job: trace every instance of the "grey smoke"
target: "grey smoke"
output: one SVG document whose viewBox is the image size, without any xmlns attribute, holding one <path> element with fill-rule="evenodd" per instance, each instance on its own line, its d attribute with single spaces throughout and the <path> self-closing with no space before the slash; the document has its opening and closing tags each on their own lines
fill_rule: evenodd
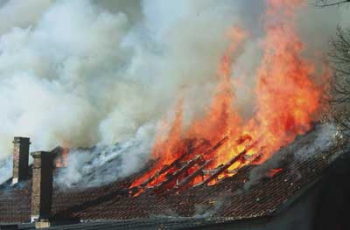
<svg viewBox="0 0 350 230">
<path fill-rule="evenodd" d="M 268 174 L 271 169 L 283 167 L 283 161 L 286 160 L 286 155 L 293 153 L 295 161 L 304 161 L 311 158 L 315 157 L 319 157 L 320 154 L 329 152 L 333 149 L 338 145 L 343 145 L 345 140 L 342 134 L 335 124 L 331 123 L 326 123 L 317 125 L 314 130 L 300 138 L 297 138 L 293 143 L 288 146 L 283 148 L 267 161 L 263 164 L 253 168 L 249 176 L 249 180 L 245 183 L 244 188 L 245 190 L 249 190 L 252 186 L 260 182 L 264 178 L 268 177 Z M 294 171 L 293 173 L 298 177 L 298 172 Z M 335 158 L 336 156 L 332 157 Z"/>
<path fill-rule="evenodd" d="M 122 159 L 114 171 L 107 171 L 113 176 L 107 180 L 123 177 L 138 170 L 148 158 L 158 121 L 170 112 L 181 91 L 186 100 L 186 114 L 187 121 L 204 113 L 216 80 L 217 63 L 229 42 L 224 36 L 227 29 L 234 25 L 241 25 L 248 30 L 250 37 L 237 61 L 238 65 L 233 74 L 233 78 L 243 78 L 244 85 L 236 91 L 240 109 L 248 116 L 251 112 L 251 100 L 254 96 L 248 90 L 254 82 L 254 70 L 260 58 L 259 43 L 263 36 L 261 16 L 264 12 L 264 1 L 246 0 L 182 0 L 174 1 L 152 0 L 133 1 L 119 0 L 2 0 L 0 4 L 0 112 L 0 153 L 1 177 L 7 178 L 11 173 L 10 166 L 13 136 L 29 136 L 32 142 L 31 150 L 49 150 L 59 145 L 77 150 L 70 157 L 71 164 L 64 174 L 72 179 L 66 185 L 71 185 L 90 177 L 98 166 L 104 165 L 114 157 Z M 306 5 L 301 13 L 299 31 L 313 50 L 324 51 L 329 38 L 333 34 L 338 23 L 348 26 L 349 9 L 330 8 L 321 10 Z M 77 148 L 97 146 L 96 151 L 88 152 Z M 145 126 L 148 130 L 145 135 L 138 135 Z M 117 142 L 121 149 L 113 149 Z M 131 147 L 130 142 L 140 147 Z M 93 178 L 100 178 L 96 173 Z"/>
<path fill-rule="evenodd" d="M 219 211 L 224 206 L 225 202 L 225 198 L 223 197 L 219 198 L 221 199 L 215 199 L 211 201 L 211 204 L 203 204 L 195 205 L 195 211 L 194 218 L 209 218 L 211 217 Z"/>
<path fill-rule="evenodd" d="M 68 158 L 68 167 L 61 169 L 55 179 L 56 183 L 62 188 L 75 186 L 78 187 L 90 187 L 103 185 L 121 178 L 126 177 L 134 173 L 144 165 L 148 158 L 153 141 L 150 137 L 155 136 L 151 133 L 153 124 L 147 124 L 147 125 L 140 127 L 135 136 L 124 142 L 114 145 L 104 145 L 100 144 L 91 149 L 71 149 Z"/>
</svg>

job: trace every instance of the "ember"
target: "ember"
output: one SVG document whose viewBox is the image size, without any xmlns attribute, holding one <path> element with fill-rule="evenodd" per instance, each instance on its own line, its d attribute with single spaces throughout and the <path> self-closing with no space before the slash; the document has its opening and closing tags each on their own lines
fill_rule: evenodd
<svg viewBox="0 0 350 230">
<path fill-rule="evenodd" d="M 277 175 L 283 171 L 283 169 L 281 168 L 277 168 L 275 169 L 271 169 L 269 172 L 269 177 L 271 178 Z"/>
<path fill-rule="evenodd" d="M 210 185 L 216 184 L 220 179 L 235 175 L 241 167 L 251 164 L 258 164 L 264 162 L 279 148 L 292 142 L 298 134 L 303 134 L 311 128 L 311 123 L 319 109 L 319 100 L 322 90 L 312 79 L 316 67 L 301 56 L 304 45 L 297 35 L 293 22 L 295 9 L 303 1 L 284 1 L 268 0 L 269 9 L 266 16 L 266 36 L 263 43 L 264 55 L 261 63 L 256 73 L 257 77 L 255 108 L 255 114 L 252 118 L 247 120 L 241 117 L 239 112 L 235 105 L 234 85 L 231 76 L 235 63 L 233 57 L 237 55 L 249 35 L 241 28 L 235 27 L 230 30 L 228 34 L 231 44 L 222 58 L 217 71 L 218 82 L 211 106 L 204 117 L 193 121 L 186 129 L 182 125 L 183 116 L 182 99 L 176 107 L 176 115 L 166 138 L 160 134 L 153 148 L 153 157 L 158 158 L 158 162 L 146 173 L 132 183 L 131 188 L 140 187 L 142 192 L 146 188 L 154 188 L 154 191 L 160 192 L 169 189 L 181 190 L 186 187 L 204 183 Z M 269 173 L 272 177 L 283 169 L 275 169 Z"/>
<path fill-rule="evenodd" d="M 59 150 L 56 151 L 60 153 L 55 160 L 55 164 L 56 168 L 58 168 L 67 167 L 68 163 L 68 157 L 69 149 L 67 148 L 62 148 Z"/>
</svg>

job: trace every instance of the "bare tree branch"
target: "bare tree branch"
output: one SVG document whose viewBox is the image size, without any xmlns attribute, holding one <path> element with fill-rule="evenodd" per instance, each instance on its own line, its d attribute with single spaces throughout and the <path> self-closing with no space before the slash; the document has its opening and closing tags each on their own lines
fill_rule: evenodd
<svg viewBox="0 0 350 230">
<path fill-rule="evenodd" d="M 340 5 L 346 3 L 350 3 L 350 0 L 316 0 L 316 4 L 314 4 L 318 7 L 322 7 L 333 6 Z"/>
<path fill-rule="evenodd" d="M 331 109 L 331 113 L 334 120 L 347 134 L 350 134 L 350 30 L 345 30 L 339 27 L 338 27 L 337 31 L 336 36 L 330 44 L 332 49 L 329 55 L 330 60 L 333 66 L 334 76 L 330 83 L 331 85 L 331 94 L 329 100 L 332 106 Z"/>
</svg>

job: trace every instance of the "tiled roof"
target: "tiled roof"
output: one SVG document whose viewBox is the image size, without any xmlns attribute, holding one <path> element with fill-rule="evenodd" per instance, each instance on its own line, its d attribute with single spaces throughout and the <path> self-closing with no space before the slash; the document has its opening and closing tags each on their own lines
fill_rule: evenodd
<svg viewBox="0 0 350 230">
<path fill-rule="evenodd" d="M 110 220 L 139 219 L 170 216 L 175 217 L 209 217 L 219 219 L 231 220 L 246 219 L 271 215 L 297 194 L 307 188 L 317 180 L 336 157 L 344 152 L 344 146 L 339 145 L 330 147 L 326 152 L 315 149 L 313 155 L 307 156 L 299 156 L 295 153 L 296 149 L 300 149 L 314 139 L 313 134 L 311 133 L 303 137 L 299 138 L 291 145 L 281 150 L 262 166 L 248 166 L 241 169 L 235 176 L 221 180 L 218 184 L 211 186 L 203 185 L 191 188 L 179 193 L 171 190 L 158 194 L 147 192 L 143 193 L 136 197 L 130 196 L 127 189 L 133 181 L 133 177 L 96 188 L 76 188 L 64 189 L 55 187 L 53 198 L 53 219 L 69 219 L 76 218 L 82 220 Z M 21 185 L 14 187 L 4 185 L 0 192 L 0 222 L 28 222 L 30 214 L 30 193 L 31 181 L 29 180 Z M 283 169 L 272 177 L 268 176 L 270 169 L 277 165 Z"/>
<path fill-rule="evenodd" d="M 10 180 L 4 183 L 1 187 L 0 194 L 0 223 L 6 223 L 21 222 L 19 223 L 27 222 L 30 218 L 31 186 L 31 181 L 23 182 L 15 186 L 11 186 Z"/>
</svg>

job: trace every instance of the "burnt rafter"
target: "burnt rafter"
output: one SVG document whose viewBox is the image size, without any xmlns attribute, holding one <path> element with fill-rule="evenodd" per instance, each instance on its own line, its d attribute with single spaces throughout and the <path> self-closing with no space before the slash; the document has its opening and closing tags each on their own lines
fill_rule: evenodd
<svg viewBox="0 0 350 230">
<path fill-rule="evenodd" d="M 162 183 L 155 187 L 155 191 L 158 192 L 159 192 L 163 191 L 166 187 L 168 185 L 180 176 L 185 173 L 192 167 L 196 164 L 201 164 L 202 161 L 203 163 L 203 157 L 198 155 L 195 156 L 195 157 L 180 168 L 179 170 L 172 174 L 170 173 L 166 174 L 166 176 L 167 180 L 163 181 Z"/>
<path fill-rule="evenodd" d="M 139 187 L 141 188 L 145 188 L 152 182 L 161 176 L 161 175 L 166 174 L 165 177 L 171 177 L 171 178 L 175 175 L 177 175 L 176 171 L 175 174 L 171 173 L 170 174 L 170 170 L 175 168 L 176 170 L 177 171 L 182 169 L 180 165 L 186 164 L 184 165 L 185 169 L 188 164 L 185 160 L 187 158 L 194 153 L 193 151 L 194 147 L 192 146 L 183 154 L 180 157 L 175 160 L 170 164 L 165 166 L 151 177 L 142 183 Z M 210 154 L 212 153 L 221 147 L 229 138 L 226 136 L 217 143 L 202 154 L 201 155 L 205 157 L 205 156 Z M 204 159 L 202 159 L 203 163 Z"/>
<path fill-rule="evenodd" d="M 226 170 L 232 165 L 236 162 L 241 160 L 244 156 L 246 154 L 246 150 L 245 150 L 242 152 L 227 163 L 226 164 L 221 166 L 216 172 L 204 181 L 203 180 L 202 184 L 207 184 L 218 177 L 218 176 Z"/>
<path fill-rule="evenodd" d="M 226 136 L 224 138 L 220 140 L 217 144 L 203 154 L 206 155 L 211 153 L 215 151 L 220 147 L 226 142 L 230 139 Z"/>
<path fill-rule="evenodd" d="M 188 154 L 187 152 L 186 152 L 177 159 L 174 161 L 169 165 L 164 166 L 161 170 L 156 173 L 151 177 L 140 185 L 140 187 L 145 187 L 150 183 L 152 182 L 161 175 L 165 173 L 176 166 L 179 165 L 182 160 L 185 159 Z"/>
<path fill-rule="evenodd" d="M 253 156 L 248 156 L 245 154 L 249 151 L 248 150 L 256 146 L 259 141 L 256 141 L 248 147 L 241 153 L 232 159 L 233 163 L 228 162 L 228 163 L 217 168 L 213 169 L 205 169 L 205 168 L 202 170 L 204 175 L 209 175 L 209 177 L 214 177 L 219 175 L 226 170 L 234 163 L 239 160 L 246 162 L 247 160 L 250 162 L 252 162 L 256 160 L 260 155 L 261 154 L 256 154 Z M 250 136 L 245 135 L 243 136 L 242 136 L 238 139 L 236 141 L 237 144 L 243 144 L 246 140 L 250 141 L 252 140 Z M 236 169 L 231 172 L 232 173 L 234 173 L 238 171 L 238 169 Z M 221 141 L 225 141 L 228 139 L 226 136 L 226 138 Z M 238 158 L 238 157 L 242 154 L 242 157 Z M 203 183 L 200 184 L 204 184 L 204 181 Z M 244 156 L 244 160 L 243 158 Z"/>
<path fill-rule="evenodd" d="M 207 161 L 204 159 L 206 155 L 209 155 L 220 148 L 229 138 L 226 136 L 216 144 L 216 145 L 209 149 L 200 156 L 196 155 L 195 158 L 184 164 L 182 168 L 178 170 L 174 173 L 170 173 L 168 172 L 166 176 L 167 180 L 157 186 L 154 190 L 158 192 L 163 190 L 172 182 L 177 179 L 191 168 L 197 164 L 199 168 L 184 179 L 180 181 L 178 185 L 173 189 L 178 190 L 179 190 L 186 186 L 188 184 L 199 175 L 203 173 L 203 169 L 204 169 L 210 165 L 213 161 L 214 160 L 207 160 Z M 179 165 L 178 164 L 182 159 L 180 161 L 176 161 L 175 165 Z"/>
<path fill-rule="evenodd" d="M 174 189 L 177 191 L 181 190 L 182 189 L 197 177 L 197 176 L 202 175 L 204 174 L 203 169 L 207 167 L 212 163 L 213 163 L 213 160 L 208 160 L 203 164 L 194 172 L 186 178 L 181 181 Z"/>
<path fill-rule="evenodd" d="M 215 179 L 221 174 L 225 171 L 232 165 L 236 162 L 240 161 L 240 162 L 244 163 L 246 160 L 245 161 L 245 156 L 247 152 L 250 148 L 247 148 L 243 150 L 243 151 L 233 158 L 228 162 L 217 169 L 217 171 L 204 181 L 203 180 L 202 184 L 207 184 L 211 182 L 211 181 Z M 253 143 L 252 147 L 254 145 Z"/>
<path fill-rule="evenodd" d="M 178 168 L 182 161 L 184 160 L 192 154 L 194 153 L 193 149 L 195 149 L 196 145 L 191 145 L 191 146 L 188 147 L 187 151 L 178 158 L 168 165 L 165 165 L 163 168 L 141 184 L 140 187 L 145 187 L 156 179 L 163 174 L 174 168 Z M 213 147 L 211 148 L 206 152 L 203 155 L 209 154 L 214 151 L 225 142 L 229 138 L 225 137 Z M 201 140 L 198 145 L 205 144 L 206 144 L 204 140 Z"/>
</svg>

